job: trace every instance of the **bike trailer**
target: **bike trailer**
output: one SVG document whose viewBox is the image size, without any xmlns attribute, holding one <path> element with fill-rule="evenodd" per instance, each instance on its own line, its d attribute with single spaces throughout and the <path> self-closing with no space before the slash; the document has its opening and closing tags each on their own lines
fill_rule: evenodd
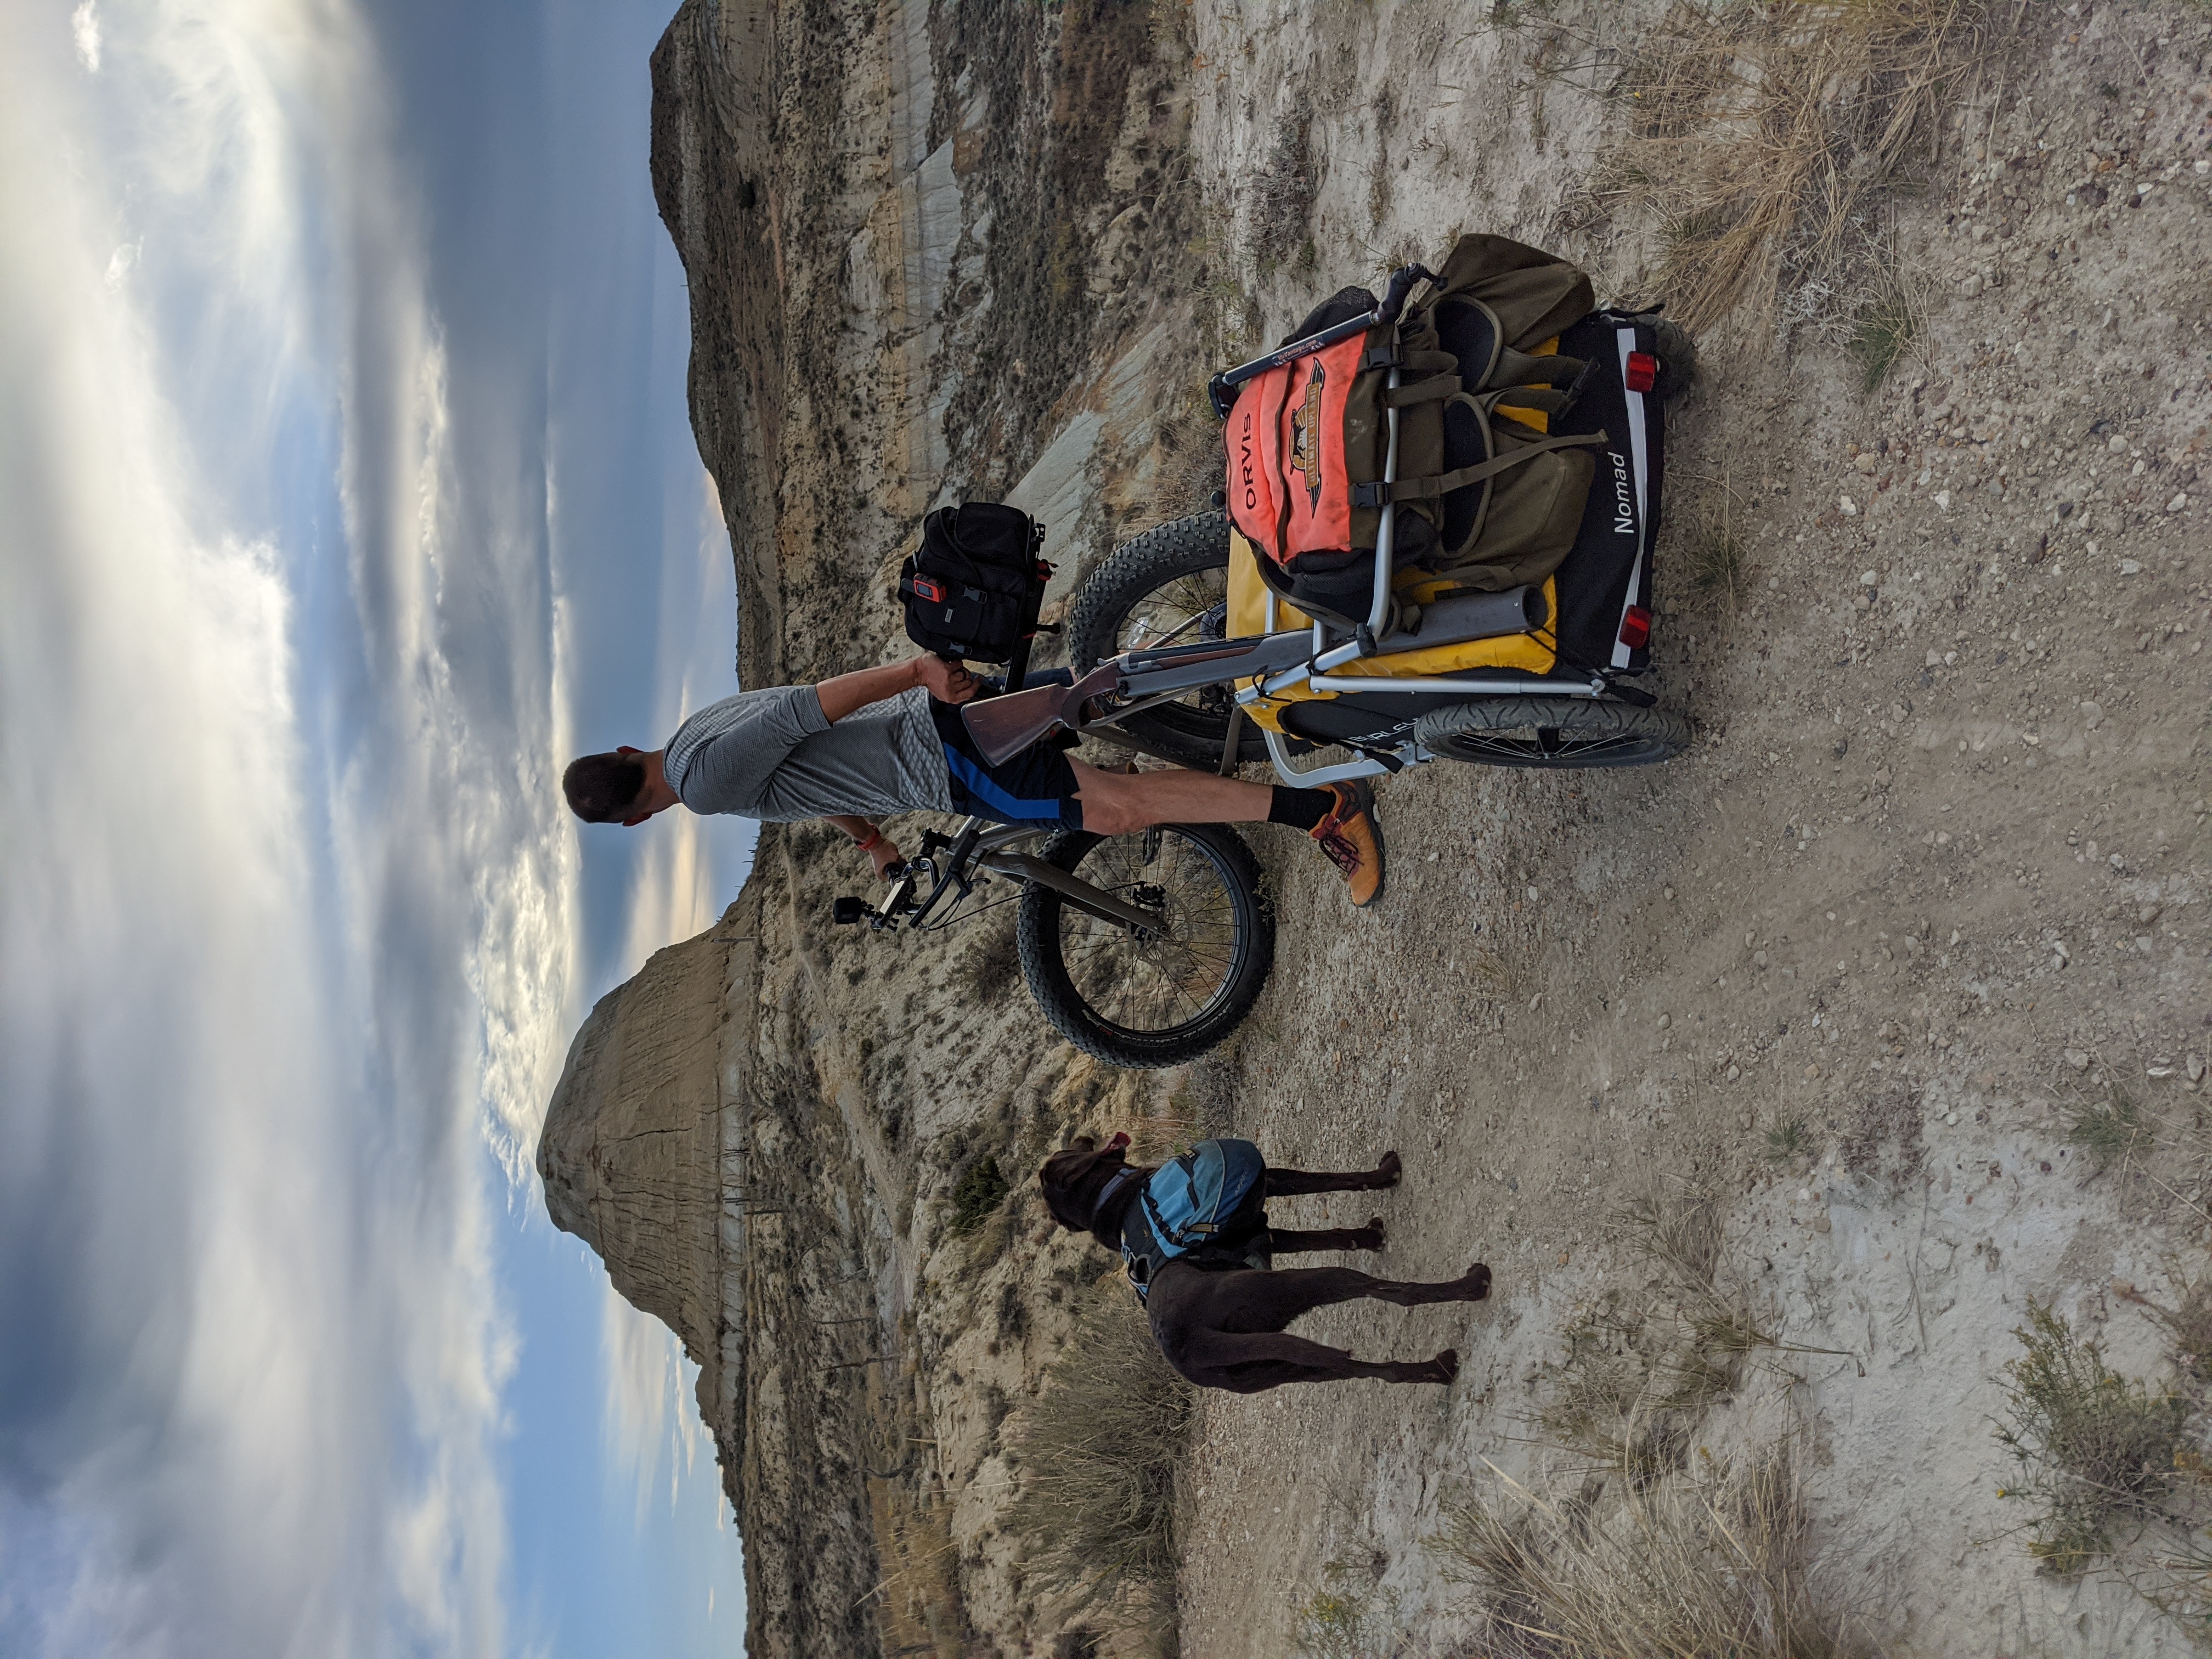
<svg viewBox="0 0 2212 1659">
<path fill-rule="evenodd" d="M 1177 1259 L 1207 1268 L 1267 1267 L 1270 1264 L 1264 1203 L 1265 1163 L 1257 1145 L 1243 1139 L 1209 1139 L 1153 1172 L 1124 1220 L 1121 1248 L 1129 1276 L 1142 1299 L 1160 1267 Z"/>
<path fill-rule="evenodd" d="M 1413 542 L 1428 550 L 1395 557 L 1390 624 L 1376 653 L 1255 697 L 1261 681 L 1245 681 L 1239 700 L 1246 714 L 1261 727 L 1318 744 L 1339 740 L 1354 729 L 1373 735 L 1372 718 L 1331 720 L 1326 704 L 1349 696 L 1365 716 L 1383 709 L 1410 722 L 1452 700 L 1449 693 L 1336 692 L 1328 680 L 1473 678 L 1537 682 L 1557 672 L 1634 674 L 1648 667 L 1653 544 L 1658 529 L 1664 446 L 1663 403 L 1656 392 L 1657 318 L 1604 311 L 1580 318 L 1522 356 L 1516 372 L 1537 375 L 1543 360 L 1575 363 L 1572 401 L 1547 409 L 1501 398 L 1491 404 L 1492 423 L 1516 426 L 1534 441 L 1570 437 L 1583 441 L 1549 456 L 1589 468 L 1566 520 L 1553 497 L 1502 514 L 1495 498 L 1468 542 Z M 1249 515 L 1233 513 L 1226 633 L 1233 638 L 1304 626 L 1317 617 L 1342 631 L 1345 609 L 1322 600 L 1301 607 L 1285 592 L 1301 592 L 1295 575 L 1245 530 Z M 1474 597 L 1517 587 L 1526 591 L 1526 626 L 1469 641 L 1446 623 Z M 1498 453 L 1496 440 L 1455 420 L 1444 428 L 1445 475 Z M 1469 313 L 1445 306 L 1440 337 L 1477 356 L 1490 334 L 1461 326 Z M 1440 495 L 1447 532 L 1477 520 L 1486 507 L 1458 489 Z M 1364 586 L 1337 595 L 1363 611 L 1371 596 L 1372 550 L 1359 554 Z M 1455 544 L 1480 556 L 1455 563 L 1448 550 Z M 1457 642 L 1422 646 L 1425 629 Z M 1546 492 L 1565 487 L 1555 469 Z"/>
</svg>

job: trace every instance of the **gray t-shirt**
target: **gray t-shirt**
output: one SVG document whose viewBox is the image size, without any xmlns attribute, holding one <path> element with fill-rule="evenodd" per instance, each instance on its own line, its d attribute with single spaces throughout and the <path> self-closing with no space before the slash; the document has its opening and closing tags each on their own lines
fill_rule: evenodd
<svg viewBox="0 0 2212 1659">
<path fill-rule="evenodd" d="M 737 814 L 771 822 L 788 822 L 840 815 L 872 815 L 906 811 L 952 811 L 949 770 L 924 689 L 917 688 L 854 712 L 833 725 L 827 720 L 814 686 L 802 685 L 739 693 L 697 711 L 678 728 L 664 751 L 664 775 L 686 806 L 697 812 Z"/>
</svg>

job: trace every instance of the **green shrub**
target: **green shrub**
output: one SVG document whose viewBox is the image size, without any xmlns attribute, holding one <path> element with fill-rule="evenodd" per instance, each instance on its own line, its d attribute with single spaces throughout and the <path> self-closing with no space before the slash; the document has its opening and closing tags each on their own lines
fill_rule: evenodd
<svg viewBox="0 0 2212 1659">
<path fill-rule="evenodd" d="M 975 1233 L 998 1212 L 1011 1188 L 994 1155 L 985 1154 L 969 1164 L 956 1182 L 952 1194 L 953 1213 L 949 1224 L 951 1232 L 963 1237 Z"/>
</svg>

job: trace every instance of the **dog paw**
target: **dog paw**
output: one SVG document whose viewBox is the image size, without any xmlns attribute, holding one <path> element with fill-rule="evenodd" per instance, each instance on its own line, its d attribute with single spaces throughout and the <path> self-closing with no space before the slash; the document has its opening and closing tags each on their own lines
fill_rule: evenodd
<svg viewBox="0 0 2212 1659">
<path fill-rule="evenodd" d="M 1360 1237 L 1360 1248 L 1370 1251 L 1380 1250 L 1386 1244 L 1387 1236 L 1382 1218 L 1377 1216 L 1370 1218 L 1364 1227 L 1358 1230 Z"/>
<path fill-rule="evenodd" d="M 1435 1381 L 1447 1384 L 1453 1382 L 1458 1375 L 1461 1361 L 1456 1350 L 1448 1349 L 1437 1355 L 1430 1363 Z"/>
<path fill-rule="evenodd" d="M 1402 1159 L 1395 1150 L 1386 1152 L 1378 1163 L 1376 1171 L 1376 1185 L 1382 1187 L 1395 1187 L 1402 1179 Z"/>
<path fill-rule="evenodd" d="M 1462 1282 L 1468 1290 L 1466 1300 L 1477 1301 L 1486 1298 L 1489 1292 L 1492 1282 L 1492 1272 L 1486 1264 L 1478 1263 L 1474 1265 L 1463 1277 Z"/>
</svg>

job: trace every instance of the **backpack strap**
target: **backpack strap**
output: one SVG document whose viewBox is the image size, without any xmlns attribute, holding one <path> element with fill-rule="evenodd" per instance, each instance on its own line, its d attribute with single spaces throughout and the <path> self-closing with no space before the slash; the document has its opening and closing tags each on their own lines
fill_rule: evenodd
<svg viewBox="0 0 2212 1659">
<path fill-rule="evenodd" d="M 1441 402 L 1460 394 L 1462 389 L 1460 379 L 1455 372 L 1449 370 L 1425 379 L 1384 391 L 1379 400 L 1385 409 L 1403 409 L 1424 402 Z"/>
<path fill-rule="evenodd" d="M 1533 385 L 1571 385 L 1588 371 L 1586 361 L 1559 355 L 1537 356 L 1508 349 L 1501 349 L 1492 374 L 1493 385 L 1499 387 Z"/>
<path fill-rule="evenodd" d="M 1488 480 L 1542 453 L 1567 447 L 1603 446 L 1611 441 L 1603 430 L 1592 434 L 1555 436 L 1518 446 L 1509 453 L 1489 460 L 1427 478 L 1353 485 L 1351 500 L 1355 507 L 1373 507 L 1403 501 L 1437 500 L 1445 494 Z"/>
</svg>

